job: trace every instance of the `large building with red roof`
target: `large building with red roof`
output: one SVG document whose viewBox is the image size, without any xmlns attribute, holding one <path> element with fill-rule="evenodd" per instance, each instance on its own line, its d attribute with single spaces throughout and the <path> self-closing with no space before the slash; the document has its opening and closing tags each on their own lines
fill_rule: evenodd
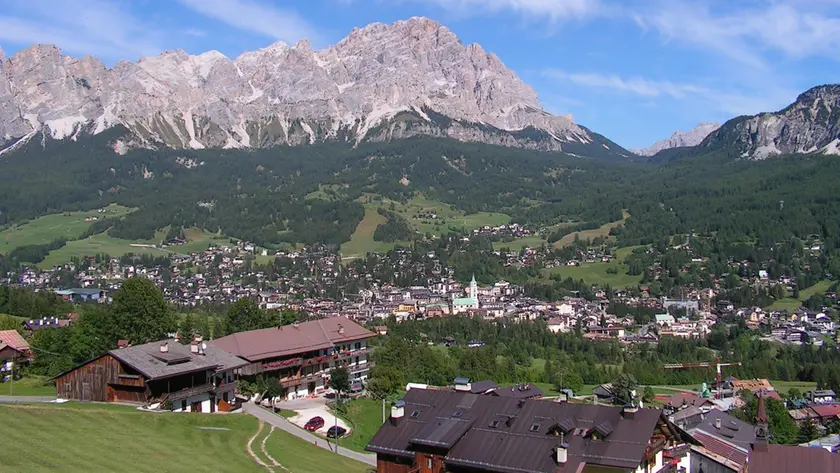
<svg viewBox="0 0 840 473">
<path fill-rule="evenodd" d="M 330 369 L 340 365 L 348 367 L 351 381 L 367 379 L 370 366 L 367 340 L 377 335 L 345 317 L 330 317 L 291 325 L 235 333 L 210 342 L 215 346 L 246 360 L 251 363 L 239 371 L 244 376 L 263 375 L 278 378 L 288 400 L 323 392 L 328 386 Z"/>
</svg>

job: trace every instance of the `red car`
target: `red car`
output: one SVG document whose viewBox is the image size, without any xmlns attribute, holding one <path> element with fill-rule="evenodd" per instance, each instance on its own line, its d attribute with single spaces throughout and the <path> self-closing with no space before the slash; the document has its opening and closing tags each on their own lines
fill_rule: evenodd
<svg viewBox="0 0 840 473">
<path fill-rule="evenodd" d="M 310 431 L 315 431 L 321 428 L 326 424 L 323 418 L 319 416 L 317 416 L 310 419 L 304 426 L 305 430 Z"/>
</svg>

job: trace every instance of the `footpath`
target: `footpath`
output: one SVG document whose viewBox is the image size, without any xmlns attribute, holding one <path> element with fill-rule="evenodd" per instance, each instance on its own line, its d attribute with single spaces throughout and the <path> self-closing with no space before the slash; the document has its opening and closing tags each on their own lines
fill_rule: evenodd
<svg viewBox="0 0 840 473">
<path fill-rule="evenodd" d="M 242 405 L 243 412 L 251 415 L 271 425 L 317 446 L 330 451 L 335 452 L 336 446 L 325 439 L 314 435 L 302 429 L 290 422 L 286 419 L 258 405 L 251 402 L 247 402 Z M 375 455 L 356 452 L 346 448 L 338 447 L 338 454 L 372 466 L 376 466 L 376 459 Z"/>
</svg>

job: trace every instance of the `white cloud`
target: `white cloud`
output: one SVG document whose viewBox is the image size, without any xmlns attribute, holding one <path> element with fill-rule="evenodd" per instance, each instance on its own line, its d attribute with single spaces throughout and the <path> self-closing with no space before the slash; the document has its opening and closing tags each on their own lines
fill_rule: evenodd
<svg viewBox="0 0 840 473">
<path fill-rule="evenodd" d="M 582 72 L 571 73 L 555 69 L 549 69 L 542 72 L 543 77 L 569 82 L 582 87 L 611 90 L 619 93 L 654 99 L 659 98 L 669 99 L 710 107 L 717 112 L 735 116 L 776 110 L 788 104 L 796 97 L 797 91 L 768 84 L 758 90 L 752 89 L 748 92 L 731 89 L 717 89 L 693 84 L 672 82 L 668 80 L 653 80 L 640 77 L 623 78 L 617 75 Z"/>
<path fill-rule="evenodd" d="M 428 3 L 458 14 L 476 16 L 491 13 L 501 13 L 508 12 L 523 15 L 532 18 L 548 20 L 554 22 L 568 18 L 582 18 L 605 12 L 602 8 L 601 0 L 412 0 L 416 2 Z"/>
<path fill-rule="evenodd" d="M 837 9 L 829 9 L 824 7 L 840 3 L 833 0 L 792 0 L 773 2 L 762 7 L 737 8 L 726 13 L 714 13 L 707 2 L 668 0 L 659 4 L 661 8 L 646 12 L 636 12 L 632 18 L 643 28 L 656 30 L 670 41 L 696 46 L 729 58 L 747 66 L 764 69 L 768 67 L 767 53 L 771 51 L 780 52 L 791 58 L 798 59 L 813 56 L 825 56 L 840 60 L 840 20 Z"/>
<path fill-rule="evenodd" d="M 321 40 L 317 30 L 308 22 L 293 11 L 284 9 L 265 3 L 252 0 L 178 0 L 181 4 L 199 13 L 227 24 L 235 28 L 277 40 L 293 43 L 300 39 L 305 38 L 316 44 L 320 44 Z"/>
<path fill-rule="evenodd" d="M 195 28 L 189 28 L 184 31 L 184 33 L 188 36 L 197 37 L 199 38 L 207 36 L 207 32 L 203 30 Z"/>
<path fill-rule="evenodd" d="M 28 0 L 24 6 L 4 10 L 0 15 L 0 40 L 23 45 L 35 43 L 49 43 L 54 44 L 69 52 L 95 55 L 109 59 L 133 57 L 158 53 L 161 49 L 158 45 L 159 33 L 156 29 L 138 19 L 118 4 L 101 0 Z"/>
<path fill-rule="evenodd" d="M 679 99 L 684 98 L 688 95 L 702 93 L 706 89 L 690 84 L 680 84 L 669 81 L 654 81 L 636 77 L 625 79 L 615 75 L 607 75 L 595 73 L 570 73 L 555 69 L 550 69 L 543 72 L 544 76 L 556 79 L 566 80 L 578 85 L 597 88 L 605 88 L 647 97 L 667 96 Z"/>
</svg>

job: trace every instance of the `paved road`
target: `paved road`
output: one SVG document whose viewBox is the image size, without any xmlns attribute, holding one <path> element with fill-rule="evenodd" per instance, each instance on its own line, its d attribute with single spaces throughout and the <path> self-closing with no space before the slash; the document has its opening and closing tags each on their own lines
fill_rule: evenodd
<svg viewBox="0 0 840 473">
<path fill-rule="evenodd" d="M 330 443 L 325 439 L 316 436 L 296 426 L 281 416 L 277 415 L 270 411 L 251 402 L 243 403 L 242 411 L 247 413 L 295 436 L 326 450 L 335 451 L 335 446 Z M 375 455 L 360 453 L 341 447 L 338 452 L 341 455 L 372 466 L 376 466 L 376 460 Z"/>
<path fill-rule="evenodd" d="M 55 397 L 33 396 L 16 396 L 0 395 L 0 403 L 53 403 L 57 400 Z"/>
</svg>

